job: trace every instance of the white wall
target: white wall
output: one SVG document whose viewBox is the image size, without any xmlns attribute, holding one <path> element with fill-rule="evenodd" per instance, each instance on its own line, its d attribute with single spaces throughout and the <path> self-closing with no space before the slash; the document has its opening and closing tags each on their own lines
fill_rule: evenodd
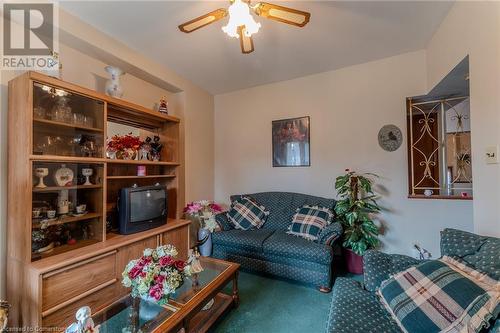
<svg viewBox="0 0 500 333">
<path fill-rule="evenodd" d="M 470 103 L 472 138 L 472 147 L 474 202 L 474 229 L 476 233 L 500 236 L 500 164 L 489 165 L 485 163 L 485 147 L 500 145 L 500 2 L 479 2 L 458 2 L 454 5 L 427 47 L 427 66 L 428 86 L 432 87 L 460 61 L 469 54 L 470 86 Z"/>
<path fill-rule="evenodd" d="M 435 257 L 439 256 L 439 231 L 445 227 L 453 227 L 472 231 L 472 202 L 466 201 L 408 199 L 406 142 L 395 152 L 386 152 L 378 146 L 377 133 L 384 124 L 395 124 L 405 132 L 406 127 L 405 108 L 405 97 L 425 94 L 427 90 L 425 51 L 419 51 L 334 71 L 215 96 L 215 199 L 226 203 L 230 194 L 275 190 L 299 192 L 334 198 L 334 179 L 348 168 L 363 172 L 373 172 L 381 175 L 380 184 L 385 190 L 381 204 L 391 210 L 381 215 L 387 230 L 382 239 L 385 251 L 411 254 L 411 246 L 415 240 L 432 252 Z M 282 119 L 307 115 L 311 116 L 311 168 L 272 168 L 271 120 Z"/>
</svg>

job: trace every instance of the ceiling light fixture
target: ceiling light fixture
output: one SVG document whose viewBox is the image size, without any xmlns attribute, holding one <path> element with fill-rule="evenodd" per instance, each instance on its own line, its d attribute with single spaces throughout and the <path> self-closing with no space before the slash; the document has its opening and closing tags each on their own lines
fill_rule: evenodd
<svg viewBox="0 0 500 333">
<path fill-rule="evenodd" d="M 249 5 L 241 0 L 236 0 L 228 7 L 229 16 L 229 20 L 227 25 L 221 28 L 225 33 L 231 37 L 235 38 L 239 38 L 238 27 L 245 26 L 244 33 L 246 37 L 250 37 L 254 34 L 258 32 L 261 24 L 256 22 L 250 13 L 250 9 Z"/>
<path fill-rule="evenodd" d="M 182 32 L 190 33 L 210 24 L 220 20 L 229 15 L 229 20 L 227 25 L 222 28 L 225 33 L 231 37 L 240 38 L 240 45 L 242 53 L 250 53 L 254 51 L 253 41 L 251 36 L 259 31 L 261 24 L 256 22 L 253 17 L 252 13 L 258 16 L 299 27 L 303 27 L 310 21 L 310 13 L 286 7 L 263 2 L 250 5 L 250 0 L 230 0 L 230 5 L 228 9 L 222 8 L 217 9 L 180 25 L 179 28 Z"/>
</svg>

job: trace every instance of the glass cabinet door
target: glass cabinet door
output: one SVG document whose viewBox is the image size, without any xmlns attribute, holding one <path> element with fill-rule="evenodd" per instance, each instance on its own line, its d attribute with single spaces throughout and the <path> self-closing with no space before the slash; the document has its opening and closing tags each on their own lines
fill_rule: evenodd
<svg viewBox="0 0 500 333">
<path fill-rule="evenodd" d="M 100 101 L 59 88 L 35 82 L 33 86 L 33 155 L 43 155 L 102 158 L 104 149 L 104 103 Z"/>
<path fill-rule="evenodd" d="M 32 257 L 33 261 L 81 247 L 93 244 L 103 240 L 103 199 L 104 165 L 97 163 L 72 162 L 68 163 L 33 161 L 32 216 Z"/>
</svg>

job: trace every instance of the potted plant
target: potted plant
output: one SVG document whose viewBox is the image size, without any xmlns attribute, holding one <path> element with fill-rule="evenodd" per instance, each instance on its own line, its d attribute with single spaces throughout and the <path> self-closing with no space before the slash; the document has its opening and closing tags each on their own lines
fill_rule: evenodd
<svg viewBox="0 0 500 333">
<path fill-rule="evenodd" d="M 374 216 L 380 212 L 380 208 L 376 201 L 378 197 L 373 191 L 372 187 L 374 174 L 359 174 L 346 168 L 346 174 L 336 178 L 335 187 L 337 194 L 340 198 L 335 207 L 335 211 L 344 228 L 344 235 L 343 246 L 345 250 L 344 255 L 348 271 L 352 273 L 359 274 L 363 272 L 363 256 L 366 250 L 376 247 L 379 243 L 379 228 L 374 221 Z"/>
<path fill-rule="evenodd" d="M 188 204 L 184 209 L 185 216 L 192 221 L 194 231 L 198 228 L 197 237 L 198 245 L 201 256 L 210 256 L 212 251 L 212 244 L 211 233 L 217 228 L 217 223 L 214 216 L 223 210 L 221 206 L 208 200 L 202 200 L 200 201 L 195 201 Z"/>
</svg>

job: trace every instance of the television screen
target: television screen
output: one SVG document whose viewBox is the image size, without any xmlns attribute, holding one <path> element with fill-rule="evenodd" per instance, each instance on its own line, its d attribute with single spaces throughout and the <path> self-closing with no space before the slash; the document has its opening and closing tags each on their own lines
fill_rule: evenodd
<svg viewBox="0 0 500 333">
<path fill-rule="evenodd" d="M 142 191 L 132 191 L 130 194 L 130 223 L 146 221 L 157 218 L 163 215 L 166 209 L 166 204 L 165 191 L 162 189 L 150 189 Z"/>
</svg>

